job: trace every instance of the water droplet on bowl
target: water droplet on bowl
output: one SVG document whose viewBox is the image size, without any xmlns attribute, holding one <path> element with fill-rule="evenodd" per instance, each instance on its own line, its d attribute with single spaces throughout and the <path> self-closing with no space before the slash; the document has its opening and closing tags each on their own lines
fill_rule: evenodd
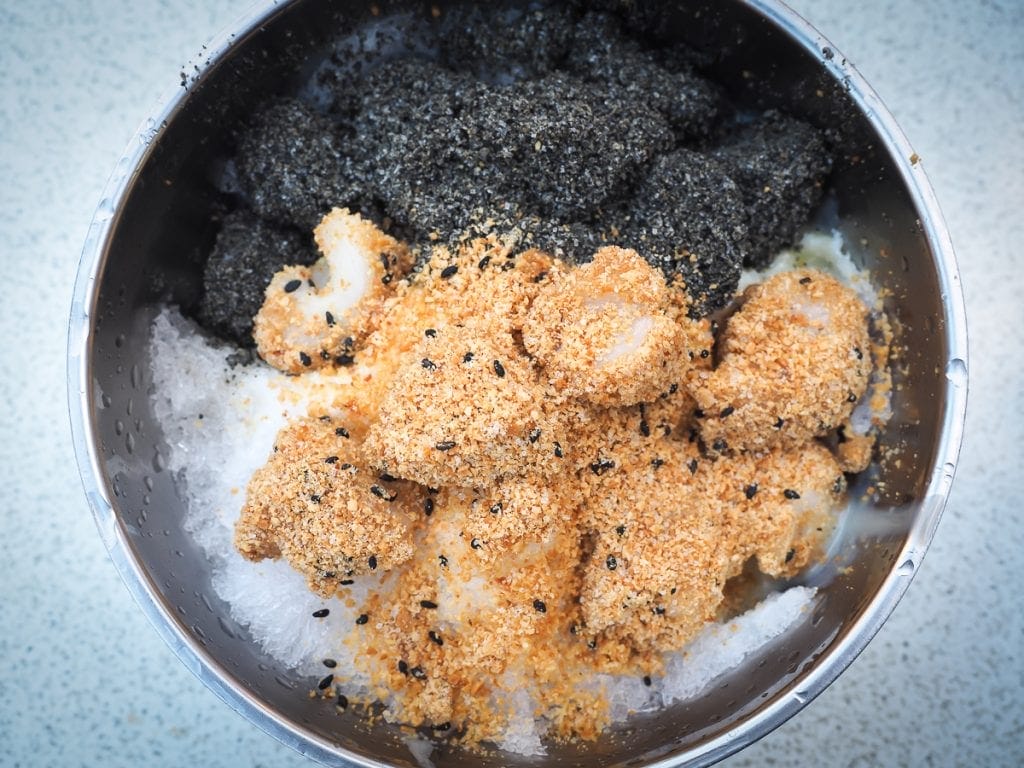
<svg viewBox="0 0 1024 768">
<path fill-rule="evenodd" d="M 115 430 L 115 434 L 119 436 L 123 434 L 125 430 L 124 422 L 119 419 L 115 421 L 114 426 Z"/>
<path fill-rule="evenodd" d="M 947 363 L 945 373 L 946 378 L 957 387 L 965 386 L 967 382 L 968 372 L 966 362 L 959 358 L 953 358 Z"/>
<path fill-rule="evenodd" d="M 897 569 L 897 574 L 901 576 L 912 576 L 916 568 L 916 564 L 912 558 L 907 558 Z"/>
</svg>

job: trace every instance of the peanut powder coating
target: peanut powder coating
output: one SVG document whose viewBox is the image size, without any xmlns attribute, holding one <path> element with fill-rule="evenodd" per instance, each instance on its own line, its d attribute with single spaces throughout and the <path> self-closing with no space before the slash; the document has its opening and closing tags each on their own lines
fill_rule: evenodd
<svg viewBox="0 0 1024 768">
<path fill-rule="evenodd" d="M 845 470 L 862 468 L 870 454 L 870 438 L 837 440 L 838 458 L 822 439 L 848 420 L 871 375 L 866 309 L 849 289 L 821 272 L 800 269 L 751 287 L 714 337 L 709 319 L 694 319 L 687 288 L 629 248 L 603 247 L 584 265 L 571 266 L 529 246 L 514 230 L 437 245 L 419 270 L 378 278 L 345 295 L 347 309 L 324 311 L 314 291 L 294 297 L 293 311 L 307 318 L 313 305 L 351 332 L 343 350 L 322 357 L 311 415 L 282 429 L 268 462 L 252 477 L 235 535 L 236 547 L 249 559 L 285 558 L 319 594 L 359 600 L 359 619 L 345 638 L 369 687 L 362 703 L 382 702 L 384 718 L 472 744 L 499 741 L 529 699 L 528 716 L 545 718 L 550 739 L 595 738 L 612 718 L 596 674 L 649 676 L 736 601 L 729 588 L 754 571 L 786 579 L 821 558 L 846 488 Z M 353 213 L 335 211 L 317 229 L 320 249 L 355 259 L 406 252 Z M 299 269 L 287 266 L 269 285 L 261 315 L 268 317 L 282 301 L 282 283 Z M 331 222 L 346 225 L 329 244 L 322 235 Z M 373 586 L 356 592 L 349 588 L 372 573 Z M 337 684 L 319 693 L 327 699 L 341 696 Z"/>
</svg>

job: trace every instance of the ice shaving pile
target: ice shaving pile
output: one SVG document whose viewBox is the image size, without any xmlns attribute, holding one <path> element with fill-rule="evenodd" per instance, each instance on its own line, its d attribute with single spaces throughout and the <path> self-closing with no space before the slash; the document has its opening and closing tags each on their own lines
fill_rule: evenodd
<svg viewBox="0 0 1024 768">
<path fill-rule="evenodd" d="M 299 96 L 264 104 L 240 132 L 224 186 L 225 209 L 197 308 L 164 308 L 151 328 L 154 401 L 189 508 L 188 527 L 214 561 L 214 587 L 268 654 L 314 678 L 313 691 L 341 713 L 380 701 L 385 718 L 472 746 L 487 742 L 520 754 L 541 753 L 544 739 L 594 739 L 611 722 L 688 697 L 799 619 L 813 601 L 813 590 L 794 586 L 750 608 L 752 583 L 791 579 L 822 558 L 851 474 L 867 467 L 881 410 L 873 405 L 885 375 L 869 332 L 870 286 L 843 261 L 840 242 L 811 234 L 793 251 L 821 197 L 831 162 L 822 132 L 783 113 L 741 114 L 720 87 L 700 74 L 706 58 L 682 45 L 652 45 L 648 19 L 568 4 L 517 11 L 465 6 L 418 19 L 376 19 L 343 43 Z"/>
</svg>

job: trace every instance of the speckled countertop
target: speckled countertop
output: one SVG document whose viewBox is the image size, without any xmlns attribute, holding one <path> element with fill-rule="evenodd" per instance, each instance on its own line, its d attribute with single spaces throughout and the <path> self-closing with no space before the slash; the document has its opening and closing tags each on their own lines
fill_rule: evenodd
<svg viewBox="0 0 1024 768">
<path fill-rule="evenodd" d="M 103 185 L 133 131 L 198 47 L 247 8 L 248 0 L 83 0 L 0 4 L 0 255 L 4 269 L 0 323 L 0 480 L 6 499 L 0 531 L 0 766 L 297 766 L 309 763 L 257 730 L 223 704 L 181 665 L 148 624 L 109 563 L 83 497 L 71 449 L 64 388 L 65 324 L 80 247 Z M 949 505 L 923 566 L 894 615 L 854 665 L 802 713 L 754 746 L 727 761 L 728 766 L 793 765 L 862 766 L 1010 766 L 1024 764 L 1024 602 L 1019 584 L 1024 567 L 1024 508 L 1019 495 L 1024 469 L 1024 250 L 1024 4 L 1013 0 L 908 2 L 799 0 L 793 4 L 855 63 L 894 113 L 929 171 L 957 249 L 967 297 L 971 344 L 971 396 L 963 454 Z"/>
</svg>

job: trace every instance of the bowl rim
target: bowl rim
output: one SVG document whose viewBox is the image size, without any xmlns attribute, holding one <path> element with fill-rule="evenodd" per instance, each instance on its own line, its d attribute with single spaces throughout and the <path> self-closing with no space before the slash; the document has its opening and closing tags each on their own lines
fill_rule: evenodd
<svg viewBox="0 0 1024 768">
<path fill-rule="evenodd" d="M 95 400 L 91 375 L 92 319 L 97 313 L 100 275 L 119 215 L 136 175 L 149 159 L 152 145 L 187 100 L 190 90 L 221 62 L 232 46 L 291 4 L 286 0 L 258 0 L 205 45 L 182 71 L 191 74 L 169 87 L 129 141 L 106 184 L 83 245 L 69 314 L 66 378 L 72 439 L 80 477 L 95 523 L 115 569 L 153 627 L 179 660 L 222 701 L 269 735 L 303 755 L 323 764 L 376 767 L 383 765 L 321 738 L 300 724 L 279 715 L 233 679 L 229 671 L 204 648 L 194 643 L 159 593 L 157 586 L 133 555 L 126 528 L 120 523 L 104 482 L 93 407 Z M 933 467 L 921 503 L 921 509 L 892 568 L 859 618 L 817 666 L 765 708 L 719 736 L 682 753 L 653 761 L 648 768 L 710 765 L 762 738 L 800 711 L 846 669 L 874 637 L 906 591 L 934 535 L 953 481 L 963 436 L 968 387 L 968 348 L 966 315 L 962 286 L 950 235 L 922 163 L 882 100 L 855 68 L 824 35 L 780 0 L 738 0 L 773 24 L 790 39 L 820 59 L 822 65 L 845 89 L 882 139 L 911 198 L 932 256 L 942 297 L 946 360 L 945 405 Z"/>
</svg>

